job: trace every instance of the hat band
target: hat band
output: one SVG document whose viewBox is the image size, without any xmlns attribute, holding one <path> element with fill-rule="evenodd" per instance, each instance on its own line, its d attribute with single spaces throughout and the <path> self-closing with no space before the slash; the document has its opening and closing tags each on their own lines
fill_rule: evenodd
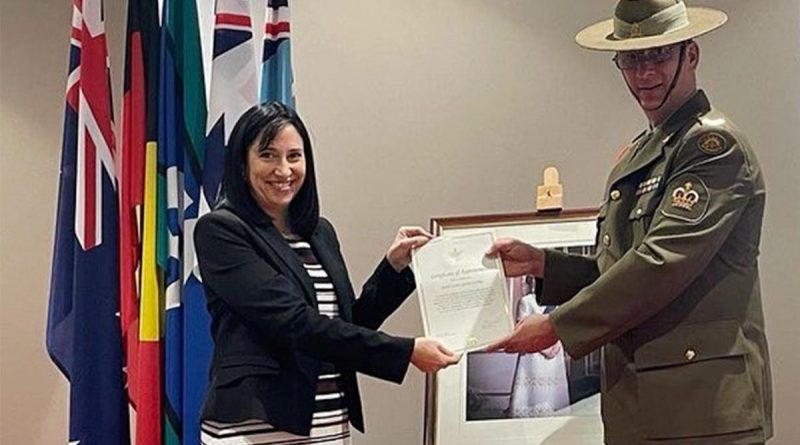
<svg viewBox="0 0 800 445">
<path fill-rule="evenodd" d="M 621 40 L 635 38 L 662 35 L 682 29 L 690 25 L 687 9 L 683 1 L 662 10 L 655 14 L 640 22 L 633 23 L 629 23 L 614 16 L 614 37 Z"/>
</svg>

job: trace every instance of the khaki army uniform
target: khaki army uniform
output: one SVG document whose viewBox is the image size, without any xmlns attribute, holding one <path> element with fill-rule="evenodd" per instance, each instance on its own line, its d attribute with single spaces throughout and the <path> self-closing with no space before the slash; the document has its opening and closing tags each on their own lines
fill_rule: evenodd
<svg viewBox="0 0 800 445">
<path fill-rule="evenodd" d="M 553 251 L 546 252 L 545 270 L 538 295 L 540 304 L 561 305 L 550 314 L 555 330 L 569 354 L 576 359 L 602 346 L 602 412 L 607 444 L 745 444 L 761 442 L 772 435 L 770 370 L 760 292 L 757 260 L 765 197 L 764 183 L 758 161 L 743 135 L 725 116 L 711 108 L 704 92 L 699 92 L 663 124 L 644 133 L 634 141 L 611 172 L 599 214 L 596 258 L 584 258 Z"/>
</svg>

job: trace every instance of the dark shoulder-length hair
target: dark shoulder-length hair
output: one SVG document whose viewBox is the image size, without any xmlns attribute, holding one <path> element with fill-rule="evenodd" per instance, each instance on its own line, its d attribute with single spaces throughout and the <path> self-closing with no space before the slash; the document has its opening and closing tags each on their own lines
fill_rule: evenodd
<svg viewBox="0 0 800 445">
<path fill-rule="evenodd" d="M 222 197 L 235 207 L 242 216 L 255 223 L 268 217 L 258 205 L 253 197 L 246 178 L 248 151 L 255 143 L 257 151 L 265 150 L 283 128 L 292 125 L 302 138 L 306 168 L 305 179 L 300 189 L 289 205 L 289 224 L 295 233 L 307 238 L 314 232 L 319 220 L 319 205 L 311 140 L 305 125 L 297 113 L 291 108 L 279 102 L 274 101 L 254 106 L 245 112 L 237 122 L 232 130 L 225 156 L 225 162 L 222 183 Z"/>
</svg>

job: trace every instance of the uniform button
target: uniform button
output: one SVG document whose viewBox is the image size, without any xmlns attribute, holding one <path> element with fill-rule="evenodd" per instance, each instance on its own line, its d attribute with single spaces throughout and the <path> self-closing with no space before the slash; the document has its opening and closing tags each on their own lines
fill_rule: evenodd
<svg viewBox="0 0 800 445">
<path fill-rule="evenodd" d="M 687 349 L 685 353 L 685 357 L 687 360 L 688 361 L 692 361 L 696 356 L 697 355 L 695 350 L 691 349 Z"/>
<path fill-rule="evenodd" d="M 605 234 L 602 239 L 603 244 L 607 247 L 610 246 L 611 242 L 611 240 L 610 235 L 606 234 Z"/>
<path fill-rule="evenodd" d="M 612 190 L 610 193 L 610 198 L 615 201 L 619 199 L 621 195 L 620 191 L 618 190 Z"/>
<path fill-rule="evenodd" d="M 640 208 L 639 207 L 636 211 L 636 215 L 639 216 L 641 216 L 643 212 L 644 211 Z"/>
</svg>

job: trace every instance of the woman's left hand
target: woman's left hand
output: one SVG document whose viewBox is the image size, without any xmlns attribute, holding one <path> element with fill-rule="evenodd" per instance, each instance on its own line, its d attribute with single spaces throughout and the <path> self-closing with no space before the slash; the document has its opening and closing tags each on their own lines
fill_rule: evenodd
<svg viewBox="0 0 800 445">
<path fill-rule="evenodd" d="M 411 253 L 413 249 L 418 248 L 426 244 L 433 236 L 425 230 L 420 227 L 401 227 L 398 231 L 395 239 L 388 249 L 386 256 L 387 260 L 396 271 L 400 272 L 411 263 Z"/>
</svg>

